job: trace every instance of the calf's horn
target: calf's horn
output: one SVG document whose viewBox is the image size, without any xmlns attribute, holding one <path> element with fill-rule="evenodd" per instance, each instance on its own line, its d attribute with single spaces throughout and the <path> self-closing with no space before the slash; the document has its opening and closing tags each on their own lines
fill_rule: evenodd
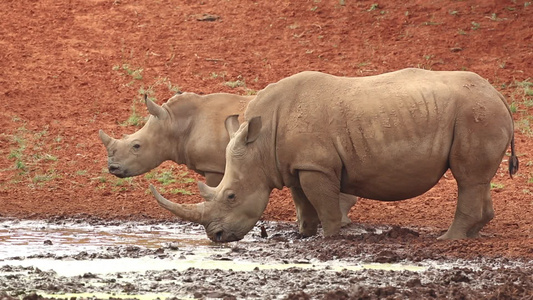
<svg viewBox="0 0 533 300">
<path fill-rule="evenodd" d="M 113 138 L 106 134 L 103 130 L 99 130 L 99 136 L 102 142 L 107 148 L 109 144 L 110 144 L 113 139 Z"/>
<path fill-rule="evenodd" d="M 200 203 L 196 204 L 178 204 L 170 201 L 165 198 L 156 190 L 154 186 L 150 184 L 149 188 L 151 192 L 154 196 L 160 206 L 168 210 L 180 218 L 184 220 L 204 225 L 204 218 L 205 202 Z"/>
</svg>

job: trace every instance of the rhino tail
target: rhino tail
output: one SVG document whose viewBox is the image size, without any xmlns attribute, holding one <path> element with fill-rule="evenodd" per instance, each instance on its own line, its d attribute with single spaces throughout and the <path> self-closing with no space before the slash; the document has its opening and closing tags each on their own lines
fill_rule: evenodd
<svg viewBox="0 0 533 300">
<path fill-rule="evenodd" d="M 515 153 L 514 138 L 514 134 L 513 134 L 510 145 L 511 147 L 511 155 L 509 159 L 509 173 L 511 178 L 517 172 L 519 168 L 519 161 Z"/>
</svg>

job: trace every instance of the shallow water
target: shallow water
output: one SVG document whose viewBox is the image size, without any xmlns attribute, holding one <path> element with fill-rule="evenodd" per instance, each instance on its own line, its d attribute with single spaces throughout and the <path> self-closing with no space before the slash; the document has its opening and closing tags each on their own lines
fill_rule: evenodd
<svg viewBox="0 0 533 300">
<path fill-rule="evenodd" d="M 257 262 L 241 260 L 212 259 L 211 257 L 228 253 L 234 243 L 224 244 L 214 244 L 206 238 L 202 227 L 191 225 L 146 225 L 131 223 L 126 223 L 119 225 L 91 225 L 84 223 L 51 224 L 43 221 L 24 221 L 6 220 L 0 223 L 0 265 L 15 265 L 25 267 L 33 266 L 42 270 L 52 270 L 61 276 L 78 276 L 86 273 L 101 274 L 120 272 L 145 272 L 151 270 L 163 270 L 170 269 L 181 271 L 191 268 L 245 271 L 276 269 L 281 270 L 292 268 L 332 270 L 330 271 L 373 269 L 423 271 L 428 267 L 400 264 L 364 264 L 350 265 L 340 261 L 334 261 L 326 263 L 317 261 L 300 263 L 272 262 Z M 52 254 L 56 257 L 72 255 L 82 252 L 96 252 L 105 247 L 134 245 L 140 247 L 156 249 L 170 243 L 177 245 L 176 257 L 162 259 L 151 256 L 144 256 L 137 258 L 123 257 L 111 259 L 98 259 L 82 260 L 33 257 Z M 252 239 L 248 238 L 238 243 L 253 243 Z"/>
<path fill-rule="evenodd" d="M 506 260 L 432 260 L 422 256 L 413 263 L 400 260 L 391 260 L 400 263 L 376 263 L 378 257 L 399 257 L 406 248 L 402 249 L 395 241 L 384 243 L 381 235 L 390 234 L 390 228 L 376 228 L 369 232 L 360 226 L 350 231 L 351 239 L 323 239 L 319 237 L 302 239 L 296 234 L 294 224 L 270 222 L 262 223 L 272 235 L 267 238 L 260 238 L 260 231 L 257 227 L 241 241 L 225 244 L 216 244 L 207 239 L 203 227 L 187 223 L 106 222 L 91 220 L 20 221 L 11 219 L 0 219 L 0 298 L 4 291 L 13 297 L 35 293 L 50 298 L 106 299 L 111 298 L 160 299 L 168 298 L 187 299 L 203 298 L 258 299 L 282 299 L 294 292 L 305 292 L 320 300 L 325 293 L 341 291 L 352 295 L 397 295 L 399 299 L 426 298 L 434 294 L 444 299 L 452 288 L 454 295 L 476 295 L 483 299 L 489 292 L 501 294 L 501 286 L 510 277 L 515 278 L 507 287 L 511 294 L 524 295 L 531 270 L 530 264 Z M 364 239 L 354 243 L 353 237 L 359 235 L 379 242 L 371 243 Z M 435 282 L 447 282 L 438 287 Z"/>
<path fill-rule="evenodd" d="M 167 243 L 176 243 L 192 247 L 205 246 L 215 247 L 211 241 L 207 240 L 202 227 L 193 225 L 187 226 L 181 225 L 177 226 L 171 225 L 148 225 L 125 222 L 120 225 L 91 225 L 87 223 L 64 222 L 60 224 L 55 224 L 43 221 L 25 220 L 0 220 L 0 260 L 12 257 L 25 257 L 49 253 L 56 255 L 69 255 L 84 251 L 95 251 L 102 247 L 132 245 L 149 248 L 158 248 Z"/>
</svg>

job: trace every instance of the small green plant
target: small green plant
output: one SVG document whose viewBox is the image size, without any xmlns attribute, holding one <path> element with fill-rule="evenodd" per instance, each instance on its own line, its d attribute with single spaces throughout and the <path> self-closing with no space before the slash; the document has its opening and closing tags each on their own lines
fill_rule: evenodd
<svg viewBox="0 0 533 300">
<path fill-rule="evenodd" d="M 228 81 L 224 83 L 227 86 L 231 88 L 242 87 L 240 86 L 245 87 L 246 85 L 244 81 L 245 80 L 238 80 L 234 81 Z"/>
<path fill-rule="evenodd" d="M 113 70 L 121 72 L 123 75 L 127 75 L 131 76 L 133 80 L 140 80 L 144 77 L 142 76 L 143 68 L 133 68 L 128 64 L 123 64 L 121 65 L 122 66 L 118 65 L 113 66 Z"/>
<path fill-rule="evenodd" d="M 512 102 L 509 106 L 510 110 L 513 114 L 517 112 L 518 111 L 518 107 L 516 103 L 517 102 Z"/>
<path fill-rule="evenodd" d="M 41 186 L 45 185 L 45 183 L 53 180 L 59 177 L 55 169 L 50 169 L 44 174 L 36 174 L 32 179 L 32 183 Z"/>
<path fill-rule="evenodd" d="M 134 100 L 131 107 L 131 113 L 127 120 L 119 124 L 119 125 L 124 126 L 140 126 L 141 124 L 142 117 L 137 113 L 136 108 L 135 100 Z"/>
<path fill-rule="evenodd" d="M 366 10 L 368 11 L 372 11 L 376 10 L 380 8 L 378 3 L 374 3 L 374 5 L 373 3 L 369 9 Z"/>
<path fill-rule="evenodd" d="M 494 183 L 492 181 L 490 185 L 491 189 L 503 189 L 504 187 L 504 185 L 500 183 Z"/>
<path fill-rule="evenodd" d="M 76 170 L 76 175 L 79 176 L 83 176 L 87 175 L 88 171 L 86 170 L 78 170 L 77 172 Z"/>
<path fill-rule="evenodd" d="M 462 29 L 458 29 L 458 34 L 462 35 L 466 35 L 466 32 Z"/>
<path fill-rule="evenodd" d="M 524 117 L 519 119 L 520 120 L 515 121 L 515 126 L 524 134 L 528 136 L 533 136 L 533 130 L 531 126 L 532 126 L 533 116 L 528 116 Z"/>
<path fill-rule="evenodd" d="M 26 164 L 24 161 L 24 152 L 26 148 L 26 141 L 23 135 L 26 131 L 25 127 L 22 127 L 18 129 L 19 133 L 13 136 L 13 141 L 19 146 L 16 148 L 11 149 L 9 154 L 8 155 L 8 159 L 15 159 L 15 168 L 19 170 L 26 171 L 27 169 Z"/>
<path fill-rule="evenodd" d="M 471 22 L 472 26 L 471 29 L 473 30 L 477 30 L 481 27 L 480 23 L 478 23 L 474 21 Z"/>
<path fill-rule="evenodd" d="M 178 188 L 174 188 L 176 189 L 171 189 L 170 192 L 172 194 L 176 194 L 189 195 L 193 195 L 193 193 L 187 190 Z"/>
<path fill-rule="evenodd" d="M 168 170 L 170 171 L 165 171 L 156 176 L 155 179 L 160 183 L 164 185 L 168 185 L 176 182 L 176 178 L 175 180 L 172 170 Z"/>
<path fill-rule="evenodd" d="M 133 177 L 130 177 L 126 178 L 116 178 L 113 183 L 114 186 L 123 186 L 127 184 L 131 186 L 133 183 L 134 178 Z"/>
<path fill-rule="evenodd" d="M 459 14 L 460 13 L 456 10 L 451 10 L 453 11 L 449 11 L 450 16 L 451 15 L 458 16 Z"/>
</svg>

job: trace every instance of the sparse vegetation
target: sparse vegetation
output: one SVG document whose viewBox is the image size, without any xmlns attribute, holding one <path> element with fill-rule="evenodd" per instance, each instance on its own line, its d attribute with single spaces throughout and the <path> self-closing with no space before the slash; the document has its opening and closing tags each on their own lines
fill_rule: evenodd
<svg viewBox="0 0 533 300">
<path fill-rule="evenodd" d="M 193 193 L 187 190 L 178 188 L 174 188 L 176 189 L 171 189 L 170 192 L 172 194 L 176 194 L 189 195 L 193 195 Z"/>
<path fill-rule="evenodd" d="M 533 82 L 530 81 L 530 78 L 523 81 L 517 81 L 509 85 L 502 85 L 500 88 L 510 90 L 510 109 L 512 113 L 517 115 L 517 119 L 515 122 L 515 128 L 524 134 L 529 136 L 533 136 L 533 115 L 530 114 L 529 111 L 533 106 Z"/>
<path fill-rule="evenodd" d="M 491 185 L 491 189 L 502 189 L 504 188 L 504 184 L 491 182 L 490 187 Z"/>
<path fill-rule="evenodd" d="M 473 30 L 477 30 L 481 27 L 480 23 L 478 23 L 474 21 L 471 22 L 472 26 L 471 29 Z"/>
<path fill-rule="evenodd" d="M 132 84 L 137 80 L 142 80 L 143 76 L 142 77 L 143 68 L 137 67 L 138 68 L 133 67 L 133 68 L 128 64 L 124 64 L 120 65 L 116 65 L 111 68 L 115 71 L 118 71 L 122 75 L 126 76 L 126 75 L 131 77 L 133 81 L 131 81 L 127 84 L 128 86 Z"/>
<path fill-rule="evenodd" d="M 163 186 L 158 188 L 162 194 L 168 192 L 174 194 L 192 195 L 193 193 L 182 187 L 169 188 L 169 186 L 174 185 L 180 185 L 192 183 L 196 180 L 188 176 L 188 172 L 184 171 L 176 172 L 176 169 L 172 167 L 172 168 L 164 170 L 154 170 L 144 175 L 144 177 L 149 180 L 155 180 Z M 148 188 L 145 192 L 149 193 Z"/>
<path fill-rule="evenodd" d="M 369 9 L 366 10 L 368 11 L 372 11 L 376 10 L 380 8 L 378 3 L 374 3 L 374 5 L 373 3 Z"/>
<path fill-rule="evenodd" d="M 237 80 L 235 81 L 228 81 L 224 83 L 227 86 L 231 88 L 242 87 L 240 86 L 244 87 L 246 86 L 245 82 L 242 80 Z"/>
</svg>

